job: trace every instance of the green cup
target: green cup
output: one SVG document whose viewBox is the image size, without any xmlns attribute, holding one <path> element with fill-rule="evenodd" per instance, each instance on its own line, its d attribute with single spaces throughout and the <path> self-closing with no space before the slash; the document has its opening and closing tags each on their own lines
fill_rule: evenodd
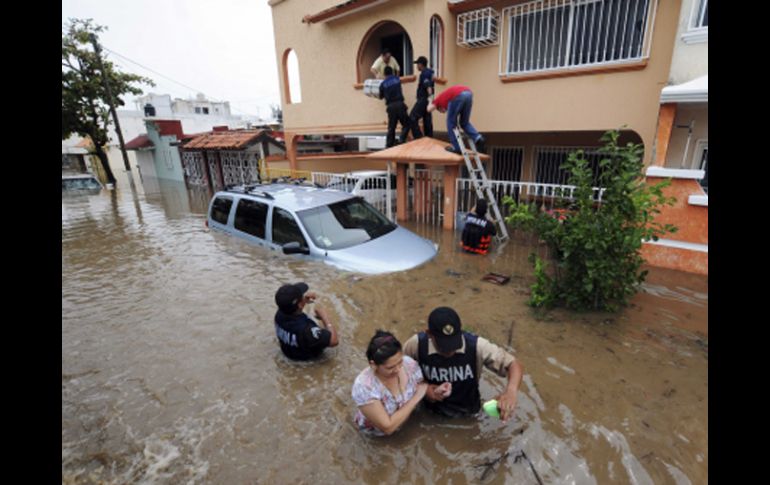
<svg viewBox="0 0 770 485">
<path fill-rule="evenodd" d="M 497 400 L 493 399 L 484 403 L 482 407 L 485 413 L 491 417 L 498 418 L 500 417 L 500 414 Z"/>
</svg>

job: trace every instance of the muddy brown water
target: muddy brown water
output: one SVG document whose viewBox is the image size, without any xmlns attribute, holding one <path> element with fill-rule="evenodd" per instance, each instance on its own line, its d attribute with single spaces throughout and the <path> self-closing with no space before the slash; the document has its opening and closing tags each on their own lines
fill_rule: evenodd
<svg viewBox="0 0 770 485">
<path fill-rule="evenodd" d="M 205 229 L 206 193 L 188 192 L 178 184 L 145 181 L 134 193 L 123 183 L 115 192 L 62 197 L 62 479 L 64 483 L 454 483 L 537 483 L 535 471 L 545 483 L 698 483 L 708 483 L 708 382 L 707 279 L 655 268 L 631 306 L 616 315 L 554 311 L 540 316 L 525 305 L 532 278 L 526 256 L 542 249 L 521 238 L 487 258 L 458 253 L 456 234 L 422 226 L 405 225 L 442 245 L 436 259 L 418 269 L 391 275 L 365 276 L 341 272 L 321 263 L 297 261 Z M 525 375 L 514 420 L 506 424 L 486 416 L 447 421 L 418 410 L 395 436 L 377 439 L 362 436 L 353 425 L 352 381 L 365 364 L 364 348 L 376 328 L 393 330 L 402 341 L 426 326 L 427 313 L 437 305 L 454 306 L 468 328 L 511 350 L 524 365 Z M 273 331 L 274 292 L 281 283 L 306 280 L 339 325 L 342 343 L 314 365 L 291 363 L 278 350 Z M 505 381 L 484 370 L 481 389 L 483 399 L 494 398 Z M 512 275 L 510 284 L 499 286 L 480 280 L 489 270 Z M 515 460 L 522 450 L 531 461 Z"/>
</svg>

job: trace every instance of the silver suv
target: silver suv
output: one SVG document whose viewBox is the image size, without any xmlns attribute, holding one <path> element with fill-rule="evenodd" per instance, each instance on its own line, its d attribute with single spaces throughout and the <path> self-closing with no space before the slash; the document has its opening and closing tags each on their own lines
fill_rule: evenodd
<svg viewBox="0 0 770 485">
<path fill-rule="evenodd" d="M 235 187 L 216 193 L 210 203 L 207 222 L 209 228 L 237 236 L 257 245 L 306 258 L 318 259 L 344 270 L 373 274 L 406 270 L 427 262 L 437 254 L 437 245 L 390 221 L 361 197 L 340 191 L 309 186 L 278 183 Z"/>
</svg>

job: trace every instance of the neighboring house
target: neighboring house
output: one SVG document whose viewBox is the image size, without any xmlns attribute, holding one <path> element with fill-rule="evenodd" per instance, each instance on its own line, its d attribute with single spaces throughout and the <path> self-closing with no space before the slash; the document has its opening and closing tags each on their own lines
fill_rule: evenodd
<svg viewBox="0 0 770 485">
<path fill-rule="evenodd" d="M 170 95 L 159 95 L 151 93 L 135 100 L 138 110 L 154 109 L 156 113 L 152 116 L 166 117 L 175 115 L 190 114 L 206 115 L 219 118 L 224 117 L 232 117 L 229 101 L 217 102 L 209 100 L 201 93 L 197 94 L 195 99 L 186 99 L 176 98 L 172 100 Z M 241 121 L 241 117 L 233 117 L 234 120 Z"/>
<path fill-rule="evenodd" d="M 655 139 L 660 91 L 668 80 L 680 1 L 636 0 L 449 1 L 443 0 L 367 0 L 304 2 L 297 0 L 271 0 L 288 156 L 293 168 L 299 168 L 295 139 L 301 135 L 383 136 L 387 128 L 383 102 L 363 94 L 364 81 L 372 76 L 368 70 L 382 48 L 388 46 L 404 71 L 402 81 L 407 104 L 413 106 L 416 91 L 413 59 L 425 54 L 438 77 L 436 92 L 455 84 L 467 85 L 474 91 L 473 124 L 486 135 L 490 153 L 489 175 L 494 179 L 565 183 L 567 177 L 558 167 L 573 147 L 597 147 L 604 131 L 625 125 L 622 140 L 643 143 L 645 163 L 650 163 Z M 445 115 L 433 114 L 436 135 L 445 138 Z"/>
<path fill-rule="evenodd" d="M 660 108 L 653 166 L 648 168 L 647 174 L 651 181 L 671 178 L 672 186 L 666 193 L 677 197 L 675 207 L 664 208 L 657 221 L 675 224 L 678 228 L 677 232 L 657 241 L 645 244 L 644 255 L 651 264 L 704 274 L 708 274 L 708 19 L 708 0 L 683 0 L 679 14 L 679 25 L 676 36 L 668 83 L 662 90 L 660 98 Z"/>
<path fill-rule="evenodd" d="M 89 137 L 82 138 L 77 135 L 72 135 L 66 140 L 62 140 L 62 171 L 79 173 L 88 172 L 95 174 L 100 181 L 104 184 L 108 184 L 106 174 L 102 167 L 98 157 L 94 154 L 93 145 Z"/>
<path fill-rule="evenodd" d="M 142 179 L 147 177 L 181 182 L 185 182 L 185 173 L 182 166 L 178 145 L 185 140 L 191 139 L 193 135 L 185 135 L 182 130 L 182 124 L 180 120 L 152 120 L 148 119 L 145 123 L 147 133 L 138 136 L 126 142 L 126 149 L 134 154 Z"/>
<path fill-rule="evenodd" d="M 276 139 L 271 132 L 264 130 L 230 130 L 218 128 L 209 133 L 199 135 L 184 143 L 180 148 L 188 185 L 209 187 L 213 190 L 220 190 L 227 185 L 252 183 L 259 181 L 259 161 L 271 155 L 278 155 L 282 158 L 285 152 L 285 145 Z"/>
<path fill-rule="evenodd" d="M 676 38 L 668 85 L 662 90 L 660 101 L 659 137 L 656 149 L 656 165 L 677 169 L 705 170 L 706 178 L 703 184 L 707 190 L 708 156 L 708 0 L 684 0 L 681 7 L 679 27 Z"/>
<path fill-rule="evenodd" d="M 88 171 L 85 158 L 90 156 L 86 146 L 87 144 L 85 140 L 77 136 L 72 136 L 66 140 L 62 140 L 62 171 L 70 172 L 83 173 Z"/>
<path fill-rule="evenodd" d="M 123 136 L 126 142 L 148 132 L 145 124 L 146 120 L 176 120 L 180 122 L 183 130 L 188 133 L 197 133 L 210 131 L 216 126 L 227 126 L 231 128 L 245 128 L 262 121 L 255 118 L 247 118 L 240 116 L 233 116 L 230 111 L 229 102 L 213 102 L 200 95 L 194 100 L 172 99 L 170 95 L 160 95 L 151 93 L 136 100 L 137 110 L 117 110 Z M 125 168 L 119 145 L 118 137 L 112 122 L 108 132 L 110 140 L 106 150 L 110 164 L 114 172 L 123 172 Z M 130 165 L 134 170 L 137 165 L 136 152 L 130 151 L 128 155 Z"/>
</svg>

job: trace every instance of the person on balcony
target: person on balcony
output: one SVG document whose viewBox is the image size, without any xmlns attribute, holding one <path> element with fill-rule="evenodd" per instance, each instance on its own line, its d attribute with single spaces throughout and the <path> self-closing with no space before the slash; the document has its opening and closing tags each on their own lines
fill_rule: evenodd
<svg viewBox="0 0 770 485">
<path fill-rule="evenodd" d="M 464 229 L 463 227 L 461 246 L 464 251 L 471 253 L 484 255 L 488 254 L 492 236 L 496 235 L 496 228 L 493 222 L 486 218 L 487 208 L 488 208 L 486 200 L 479 199 L 475 207 L 466 215 Z"/>
<path fill-rule="evenodd" d="M 377 79 L 382 79 L 386 77 L 385 68 L 390 66 L 397 77 L 400 72 L 400 67 L 396 59 L 391 54 L 389 49 L 386 48 L 382 50 L 381 55 L 375 61 L 371 67 L 371 71 Z"/>
<path fill-rule="evenodd" d="M 428 62 L 425 56 L 419 56 L 415 63 L 420 74 L 417 88 L 416 101 L 410 114 L 410 120 L 412 127 L 413 138 L 417 139 L 423 136 L 419 126 L 420 119 L 422 118 L 425 137 L 433 137 L 432 114 L 427 111 L 430 99 L 434 92 L 434 88 L 435 74 L 433 70 L 427 67 Z"/>
<path fill-rule="evenodd" d="M 435 97 L 434 101 L 428 105 L 428 113 L 437 110 L 442 113 L 447 113 L 447 132 L 452 146 L 445 149 L 455 154 L 461 154 L 461 150 L 453 130 L 458 124 L 458 116 L 460 126 L 467 136 L 472 138 L 479 153 L 485 153 L 485 141 L 483 137 L 473 126 L 470 122 L 470 116 L 473 103 L 473 95 L 471 90 L 467 86 L 459 85 L 455 85 L 446 89 Z"/>
<path fill-rule="evenodd" d="M 400 143 L 405 143 L 409 132 L 411 124 L 409 119 L 407 106 L 404 102 L 404 98 L 401 83 L 399 77 L 395 75 L 393 70 L 389 65 L 385 69 L 386 77 L 380 85 L 380 97 L 385 100 L 388 117 L 388 128 L 386 142 L 386 147 L 391 147 L 395 145 L 395 132 L 397 123 L 401 123 L 402 129 L 400 139 Z"/>
</svg>

